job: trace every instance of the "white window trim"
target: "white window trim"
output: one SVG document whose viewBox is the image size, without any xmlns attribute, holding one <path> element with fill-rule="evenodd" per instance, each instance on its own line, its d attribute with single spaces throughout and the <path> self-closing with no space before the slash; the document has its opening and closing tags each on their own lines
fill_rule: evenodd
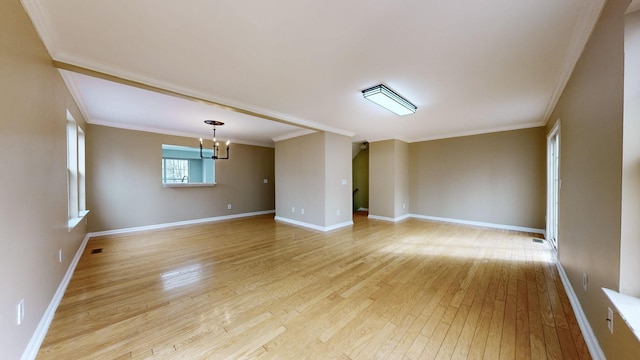
<svg viewBox="0 0 640 360">
<path fill-rule="evenodd" d="M 85 135 L 83 130 L 78 126 L 70 112 L 67 109 L 67 174 L 68 208 L 68 219 L 67 228 L 69 232 L 76 228 L 85 218 L 89 212 L 86 208 L 85 161 Z"/>
</svg>

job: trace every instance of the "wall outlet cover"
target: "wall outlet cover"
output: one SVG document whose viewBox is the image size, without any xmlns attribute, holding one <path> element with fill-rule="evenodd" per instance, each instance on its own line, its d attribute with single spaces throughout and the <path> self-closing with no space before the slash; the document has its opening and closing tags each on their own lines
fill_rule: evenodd
<svg viewBox="0 0 640 360">
<path fill-rule="evenodd" d="M 612 333 L 613 335 L 613 319 L 614 317 L 612 309 L 609 307 L 608 306 L 607 324 L 607 326 L 611 334 Z"/>
<path fill-rule="evenodd" d="M 232 209 L 232 205 L 230 204 L 228 204 L 227 206 L 227 210 L 228 208 L 229 210 Z"/>
</svg>

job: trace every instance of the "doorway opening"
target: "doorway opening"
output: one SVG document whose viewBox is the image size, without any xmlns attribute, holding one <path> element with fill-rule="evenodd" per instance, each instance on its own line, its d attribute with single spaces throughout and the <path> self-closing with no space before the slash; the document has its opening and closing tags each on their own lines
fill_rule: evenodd
<svg viewBox="0 0 640 360">
<path fill-rule="evenodd" d="M 559 195 L 561 187 L 560 170 L 560 120 L 558 120 L 547 136 L 547 205 L 546 228 L 546 236 L 549 242 L 556 251 L 558 247 L 558 224 L 559 210 Z"/>
</svg>

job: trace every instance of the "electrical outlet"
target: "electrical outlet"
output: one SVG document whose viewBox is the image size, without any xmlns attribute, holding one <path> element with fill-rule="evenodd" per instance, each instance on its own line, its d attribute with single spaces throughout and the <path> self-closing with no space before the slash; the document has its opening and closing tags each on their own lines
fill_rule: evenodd
<svg viewBox="0 0 640 360">
<path fill-rule="evenodd" d="M 404 210 L 406 207 L 406 203 L 402 203 L 404 204 L 402 206 Z"/>
<path fill-rule="evenodd" d="M 583 274 L 583 287 L 584 291 L 587 291 L 588 289 L 588 275 L 585 271 Z"/>
<path fill-rule="evenodd" d="M 607 324 L 607 326 L 611 334 L 612 333 L 613 335 L 613 319 L 614 317 L 612 309 L 609 307 L 608 306 Z"/>
<path fill-rule="evenodd" d="M 227 206 L 227 210 L 228 208 L 229 210 L 232 209 L 232 205 L 230 204 L 228 204 Z"/>
<path fill-rule="evenodd" d="M 338 217 L 340 215 L 340 211 L 341 210 L 337 209 L 336 214 Z"/>
<path fill-rule="evenodd" d="M 347 185 L 347 179 L 342 179 L 341 182 L 342 185 Z"/>
<path fill-rule="evenodd" d="M 58 259 L 61 264 L 63 259 L 62 253 L 62 250 L 60 249 L 59 248 Z"/>
<path fill-rule="evenodd" d="M 295 207 L 291 207 L 291 212 L 294 213 L 295 213 Z"/>
<path fill-rule="evenodd" d="M 21 325 L 24 321 L 25 313 L 25 303 L 24 299 L 21 299 L 17 306 L 17 325 Z"/>
<path fill-rule="evenodd" d="M 264 184 L 267 184 L 268 183 L 268 179 L 266 178 L 264 178 L 263 181 Z"/>
<path fill-rule="evenodd" d="M 304 208 L 301 209 L 301 214 L 304 214 L 305 212 Z"/>
</svg>

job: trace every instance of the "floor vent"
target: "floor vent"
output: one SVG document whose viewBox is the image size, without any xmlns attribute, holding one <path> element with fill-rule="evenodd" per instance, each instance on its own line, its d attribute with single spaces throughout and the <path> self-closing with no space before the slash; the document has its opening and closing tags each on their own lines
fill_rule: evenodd
<svg viewBox="0 0 640 360">
<path fill-rule="evenodd" d="M 102 253 L 103 249 L 102 248 L 99 248 L 91 250 L 91 254 L 93 254 Z"/>
<path fill-rule="evenodd" d="M 543 240 L 538 238 L 534 238 L 533 240 L 532 238 L 533 242 L 538 243 L 543 243 Z"/>
</svg>

